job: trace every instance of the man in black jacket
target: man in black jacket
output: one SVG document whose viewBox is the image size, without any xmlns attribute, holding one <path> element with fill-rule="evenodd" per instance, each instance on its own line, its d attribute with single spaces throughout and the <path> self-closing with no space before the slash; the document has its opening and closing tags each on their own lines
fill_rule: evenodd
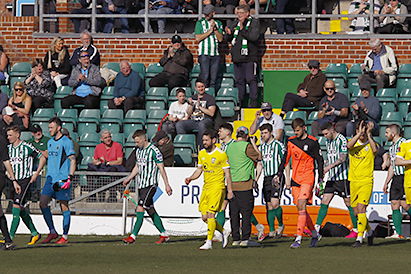
<svg viewBox="0 0 411 274">
<path fill-rule="evenodd" d="M 171 40 L 171 44 L 164 52 L 164 54 L 159 63 L 164 68 L 163 71 L 151 79 L 149 83 L 150 87 L 163 87 L 167 86 L 170 91 L 175 87 L 184 87 L 188 86 L 189 82 L 189 75 L 193 67 L 193 57 L 190 51 L 184 44 L 180 36 L 178 35 L 174 35 Z"/>
<path fill-rule="evenodd" d="M 246 84 L 248 84 L 250 89 L 250 102 L 249 107 L 257 107 L 257 73 L 258 51 L 260 32 L 259 21 L 250 16 L 250 9 L 248 5 L 241 5 L 236 8 L 237 18 L 230 27 L 226 27 L 227 39 L 231 44 L 231 53 L 234 66 L 234 71 L 236 86 L 238 89 L 240 102 L 243 101 L 246 91 Z"/>
<path fill-rule="evenodd" d="M 80 54 L 83 51 L 87 51 L 88 55 L 89 53 L 90 62 L 98 67 L 100 66 L 100 55 L 98 50 L 93 44 L 93 39 L 90 33 L 86 30 L 80 34 L 80 39 L 83 45 L 75 49 L 70 59 L 70 63 L 72 66 L 76 66 L 79 64 Z"/>
</svg>

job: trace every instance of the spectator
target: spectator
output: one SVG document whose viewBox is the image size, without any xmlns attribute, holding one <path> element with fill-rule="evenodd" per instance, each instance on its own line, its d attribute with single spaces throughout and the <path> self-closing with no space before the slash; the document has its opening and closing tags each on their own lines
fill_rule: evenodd
<svg viewBox="0 0 411 274">
<path fill-rule="evenodd" d="M 370 13 L 370 1 L 368 0 L 355 0 L 351 2 L 348 13 L 349 12 L 350 15 L 369 15 Z M 350 18 L 351 22 L 350 28 L 352 28 L 354 32 L 358 32 L 361 33 L 367 31 L 369 31 L 369 18 L 367 17 L 359 17 L 355 18 Z M 379 0 L 374 0 L 374 14 L 379 14 L 380 9 L 381 7 Z"/>
<path fill-rule="evenodd" d="M 189 111 L 190 119 L 185 120 L 181 120 L 177 122 L 176 127 L 177 134 L 184 134 L 193 133 L 194 130 L 198 130 L 197 137 L 197 143 L 202 149 L 202 137 L 204 132 L 208 129 L 212 129 L 214 124 L 213 119 L 216 112 L 216 105 L 215 98 L 205 92 L 205 83 L 201 80 L 197 80 L 195 87 L 198 93 L 193 95 L 188 101 L 192 107 L 192 111 Z"/>
<path fill-rule="evenodd" d="M 359 76 L 358 80 L 360 85 L 363 83 L 376 84 L 378 90 L 385 87 L 392 86 L 395 82 L 397 70 L 398 69 L 397 62 L 394 52 L 392 48 L 383 44 L 379 39 L 370 39 L 369 46 L 370 44 L 371 50 L 367 54 L 365 58 L 364 64 L 362 64 L 363 74 Z"/>
<path fill-rule="evenodd" d="M 43 156 L 47 158 L 47 144 L 50 139 L 50 138 L 44 135 L 43 134 L 42 129 L 38 124 L 33 124 L 30 128 L 31 133 L 32 131 L 32 138 L 27 141 L 29 143 L 33 145 L 37 150 L 41 152 Z"/>
<path fill-rule="evenodd" d="M 108 102 L 108 107 L 111 109 L 124 109 L 124 113 L 128 113 L 128 110 L 137 108 L 140 109 L 144 109 L 144 88 L 143 81 L 137 72 L 132 70 L 130 65 L 128 61 L 124 60 L 120 62 L 120 71 L 117 75 L 114 82 L 114 98 Z"/>
<path fill-rule="evenodd" d="M 217 91 L 216 82 L 219 70 L 220 63 L 219 48 L 219 42 L 222 42 L 223 38 L 223 30 L 222 23 L 218 20 L 214 20 L 213 17 L 215 15 L 214 6 L 210 5 L 206 5 L 203 9 L 204 18 L 203 18 L 196 22 L 195 33 L 196 40 L 199 44 L 198 55 L 198 61 L 200 65 L 200 73 L 199 78 L 205 81 L 206 87 L 214 87 Z"/>
<path fill-rule="evenodd" d="M 127 14 L 127 1 L 125 0 L 105 0 L 103 6 L 103 12 L 106 14 Z M 115 18 L 111 17 L 112 18 L 106 18 L 106 21 L 103 32 L 106 33 L 112 33 Z M 129 29 L 128 20 L 127 18 L 119 18 L 121 23 L 121 29 L 122 33 L 129 33 Z"/>
<path fill-rule="evenodd" d="M 9 60 L 5 52 L 4 51 L 3 46 L 0 45 L 0 85 L 4 85 L 6 81 L 7 77 L 7 71 L 9 63 Z"/>
<path fill-rule="evenodd" d="M 90 33 L 86 30 L 80 34 L 80 39 L 83 45 L 75 49 L 71 57 L 70 62 L 70 63 L 73 67 L 78 65 L 80 57 L 80 53 L 83 51 L 87 51 L 89 55 L 90 62 L 98 67 L 100 67 L 100 54 L 98 50 L 93 44 L 93 39 Z"/>
<path fill-rule="evenodd" d="M 122 172 L 126 171 L 124 166 L 122 166 L 123 158 L 123 152 L 121 144 L 118 143 L 112 140 L 112 136 L 110 131 L 105 129 L 101 133 L 101 139 L 102 143 L 98 144 L 95 149 L 94 153 L 93 162 L 88 164 L 88 170 L 98 171 L 117 172 Z"/>
<path fill-rule="evenodd" d="M 349 101 L 346 95 L 336 92 L 335 83 L 331 80 L 327 80 L 324 85 L 324 90 L 326 94 L 320 101 L 320 109 L 318 112 L 318 119 L 312 123 L 312 136 L 318 136 L 321 131 L 322 125 L 328 122 L 334 124 L 335 130 L 339 133 L 345 135 L 345 129 L 348 122 L 349 110 Z"/>
<path fill-rule="evenodd" d="M 263 102 L 261 106 L 261 110 L 260 110 L 256 112 L 256 116 L 250 128 L 250 133 L 251 135 L 255 134 L 260 127 L 264 124 L 271 124 L 273 128 L 273 135 L 276 140 L 282 141 L 284 130 L 284 123 L 280 116 L 279 116 L 272 111 L 272 105 L 268 102 Z"/>
<path fill-rule="evenodd" d="M 25 129 L 28 129 L 29 125 L 30 112 L 32 104 L 32 98 L 28 95 L 24 85 L 22 82 L 16 82 L 14 85 L 13 92 L 13 96 L 9 99 L 8 104 L 14 111 L 16 115 L 23 125 Z"/>
<path fill-rule="evenodd" d="M 149 4 L 148 11 L 149 14 L 155 14 L 159 15 L 166 14 L 170 14 L 177 13 L 178 7 L 178 1 L 176 0 L 149 0 Z M 165 33 L 165 25 L 166 19 L 164 18 L 159 18 L 155 20 L 157 20 L 158 28 L 158 33 L 161 34 Z M 151 34 L 153 31 L 149 21 L 148 27 L 150 28 L 148 30 Z M 143 9 L 138 12 L 138 14 L 143 14 L 145 13 L 145 9 Z M 141 24 L 144 26 L 144 19 L 140 19 Z"/>
<path fill-rule="evenodd" d="M 26 87 L 27 93 L 31 96 L 32 100 L 32 106 L 31 108 L 33 112 L 38 108 L 44 107 L 42 108 L 52 107 L 53 103 L 54 89 L 52 80 L 49 71 L 44 70 L 44 65 L 40 59 L 36 59 L 32 64 L 32 71 L 30 75 L 26 78 L 24 82 Z"/>
<path fill-rule="evenodd" d="M 383 34 L 403 34 L 408 32 L 408 27 L 405 23 L 406 17 L 396 17 L 380 16 L 379 19 L 380 24 L 376 29 L 376 33 Z M 381 10 L 380 14 L 385 15 L 399 14 L 400 15 L 408 14 L 408 8 L 398 0 L 390 0 L 388 5 L 386 2 Z"/>
<path fill-rule="evenodd" d="M 69 108 L 76 104 L 84 104 L 86 109 L 92 109 L 99 108 L 99 98 L 101 91 L 101 86 L 104 81 L 100 74 L 100 69 L 95 65 L 90 62 L 90 54 L 86 51 L 82 51 L 80 54 L 80 60 L 78 65 L 72 70 L 71 75 L 69 81 L 69 86 L 74 87 L 73 95 L 69 95 L 63 98 L 61 102 L 62 108 Z"/>
<path fill-rule="evenodd" d="M 24 129 L 21 119 L 19 119 L 12 108 L 8 106 L 6 106 L 2 111 L 2 119 L 0 122 L 0 135 L 6 138 L 7 134 L 7 128 L 15 125 L 19 126 L 20 129 Z"/>
<path fill-rule="evenodd" d="M 234 14 L 235 10 L 235 6 L 236 8 L 239 4 L 239 0 L 216 0 L 215 7 L 216 13 L 219 14 Z M 231 20 L 227 20 L 227 25 L 231 25 L 233 21 Z"/>
<path fill-rule="evenodd" d="M 152 140 L 155 144 L 155 146 L 159 149 L 163 156 L 163 160 L 165 168 L 166 167 L 172 167 L 174 164 L 174 146 L 171 139 L 169 137 L 164 130 L 159 130 L 155 135 Z"/>
<path fill-rule="evenodd" d="M 186 97 L 185 90 L 181 88 L 179 88 L 176 93 L 177 101 L 171 103 L 168 112 L 167 120 L 165 121 L 164 122 L 162 126 L 162 130 L 171 135 L 173 139 L 176 135 L 176 123 L 179 121 L 184 120 L 188 120 L 189 118 L 189 112 L 191 112 L 191 107 L 186 101 Z"/>
<path fill-rule="evenodd" d="M 78 143 L 74 140 L 71 138 L 69 130 L 67 128 L 63 128 L 62 127 L 61 132 L 63 136 L 67 136 L 73 143 L 73 146 L 75 154 L 76 159 L 76 163 L 81 163 L 80 154 L 80 147 Z"/>
<path fill-rule="evenodd" d="M 68 76 L 70 75 L 71 69 L 69 53 L 67 48 L 64 44 L 64 40 L 60 37 L 55 37 L 52 42 L 50 49 L 46 54 L 44 58 L 44 63 L 47 69 L 50 73 L 51 77 L 55 83 L 57 88 L 63 85 L 67 85 L 68 81 Z"/>
<path fill-rule="evenodd" d="M 347 123 L 346 132 L 348 136 L 353 136 L 356 127 L 355 124 L 361 121 L 372 122 L 373 126 L 372 135 L 379 135 L 379 122 L 381 118 L 381 107 L 378 99 L 370 94 L 371 87 L 369 83 L 364 83 L 360 85 L 360 87 L 362 96 L 358 97 L 353 105 L 351 106 L 353 110 L 354 120 Z"/>
<path fill-rule="evenodd" d="M 316 60 L 311 60 L 308 62 L 308 66 L 310 73 L 305 77 L 303 82 L 298 86 L 297 90 L 297 94 L 291 93 L 287 93 L 285 96 L 280 116 L 283 118 L 287 112 L 299 107 L 313 107 L 318 108 L 320 100 L 324 97 L 325 93 L 324 94 L 323 86 L 327 79 L 320 69 L 320 62 Z"/>
<path fill-rule="evenodd" d="M 163 71 L 151 79 L 149 83 L 150 87 L 163 87 L 168 86 L 169 90 L 171 90 L 175 87 L 184 87 L 188 86 L 189 82 L 189 75 L 193 67 L 193 57 L 190 51 L 184 44 L 180 36 L 178 35 L 174 35 L 171 40 L 171 44 L 164 52 L 164 54 L 159 63 L 163 67 Z"/>
<path fill-rule="evenodd" d="M 226 39 L 232 44 L 231 51 L 232 58 L 234 65 L 234 71 L 236 86 L 239 92 L 239 99 L 244 105 L 248 105 L 243 102 L 246 92 L 246 84 L 248 84 L 250 89 L 250 102 L 249 107 L 257 107 L 257 93 L 258 89 L 257 84 L 257 63 L 259 59 L 258 50 L 259 46 L 260 28 L 258 19 L 255 19 L 250 16 L 250 9 L 248 5 L 241 5 L 236 8 L 237 18 L 231 26 L 225 28 L 227 34 Z"/>
<path fill-rule="evenodd" d="M 276 21 L 277 30 L 277 34 L 295 34 L 295 31 L 294 18 L 290 17 L 292 18 L 278 18 L 274 21 Z M 294 1 L 290 0 L 278 0 L 276 1 L 275 10 L 275 14 L 281 14 L 281 15 L 289 13 L 293 10 L 295 5 Z"/>
<path fill-rule="evenodd" d="M 91 14 L 92 12 L 92 0 L 80 0 L 79 2 L 81 6 L 81 8 L 77 9 L 73 9 L 70 14 Z M 87 30 L 89 23 L 90 25 L 89 19 L 83 18 L 71 18 L 72 22 L 73 21 L 75 33 L 79 33 L 85 30 Z M 101 9 L 104 2 L 104 0 L 97 0 L 96 3 L 97 3 L 96 10 L 98 14 L 102 13 Z M 101 25 L 100 20 L 97 19 L 97 23 L 96 30 L 97 32 L 101 30 Z"/>
</svg>

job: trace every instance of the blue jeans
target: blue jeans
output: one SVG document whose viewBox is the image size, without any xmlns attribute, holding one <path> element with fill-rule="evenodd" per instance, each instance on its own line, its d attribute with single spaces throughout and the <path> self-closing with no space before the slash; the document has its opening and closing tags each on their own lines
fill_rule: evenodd
<svg viewBox="0 0 411 274">
<path fill-rule="evenodd" d="M 200 73 L 199 78 L 205 81 L 206 87 L 213 87 L 217 92 L 216 84 L 217 76 L 218 76 L 220 60 L 220 56 L 199 55 L 201 56 L 198 57 L 198 61 L 200 65 Z"/>
<path fill-rule="evenodd" d="M 116 7 L 115 13 L 107 9 L 109 8 L 105 6 L 104 8 L 103 6 L 103 12 L 106 14 L 127 14 L 127 9 L 122 7 Z M 105 24 L 103 32 L 106 33 L 111 33 L 114 25 L 114 19 L 116 18 L 106 18 L 106 24 Z M 121 25 L 121 29 L 122 33 L 129 33 L 128 19 L 126 18 L 120 18 Z"/>
</svg>

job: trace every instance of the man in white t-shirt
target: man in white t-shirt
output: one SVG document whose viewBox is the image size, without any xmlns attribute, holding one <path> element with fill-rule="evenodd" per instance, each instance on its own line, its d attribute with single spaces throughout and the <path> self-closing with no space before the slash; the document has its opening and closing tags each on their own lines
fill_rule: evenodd
<svg viewBox="0 0 411 274">
<path fill-rule="evenodd" d="M 189 110 L 191 107 L 186 101 L 186 96 L 185 91 L 183 88 L 179 88 L 176 92 L 177 101 L 174 102 L 170 105 L 168 113 L 167 120 L 163 123 L 162 128 L 166 133 L 172 135 L 173 139 L 176 135 L 176 123 L 181 120 L 185 120 L 189 119 Z"/>
<path fill-rule="evenodd" d="M 273 127 L 273 132 L 272 132 L 276 140 L 282 141 L 284 129 L 284 123 L 280 116 L 272 112 L 272 105 L 268 102 L 263 102 L 261 106 L 261 110 L 256 111 L 256 117 L 252 124 L 250 128 L 250 135 L 252 135 L 264 124 L 270 123 Z"/>
</svg>

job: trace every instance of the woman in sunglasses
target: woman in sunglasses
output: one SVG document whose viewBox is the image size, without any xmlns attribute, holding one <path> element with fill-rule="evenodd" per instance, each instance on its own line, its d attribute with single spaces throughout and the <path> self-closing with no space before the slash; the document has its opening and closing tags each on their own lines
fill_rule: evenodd
<svg viewBox="0 0 411 274">
<path fill-rule="evenodd" d="M 23 124 L 23 125 L 26 130 L 29 126 L 29 115 L 32 104 L 32 98 L 28 95 L 23 82 L 16 82 L 14 85 L 13 92 L 13 96 L 9 99 L 8 104 L 14 111 L 19 119 L 21 120 L 21 124 Z"/>
<path fill-rule="evenodd" d="M 44 69 L 44 65 L 40 59 L 35 59 L 32 64 L 32 71 L 26 79 L 25 81 L 27 92 L 32 98 L 32 106 L 31 110 L 34 112 L 37 108 L 44 107 L 42 108 L 52 107 L 53 103 L 53 98 L 55 89 L 52 84 L 53 83 L 51 77 L 50 72 Z"/>
</svg>

